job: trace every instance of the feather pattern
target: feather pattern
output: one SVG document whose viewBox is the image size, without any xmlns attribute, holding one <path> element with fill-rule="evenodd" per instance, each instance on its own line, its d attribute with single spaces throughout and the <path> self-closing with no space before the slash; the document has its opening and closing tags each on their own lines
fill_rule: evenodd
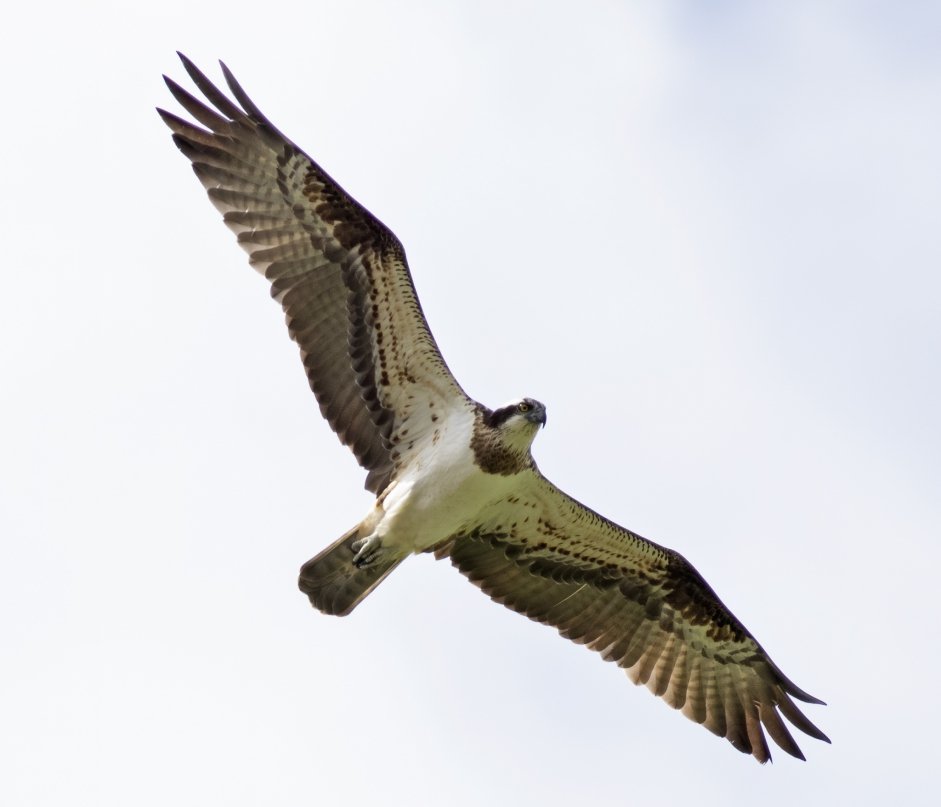
<svg viewBox="0 0 941 807">
<path fill-rule="evenodd" d="M 395 236 L 328 176 L 324 170 L 270 123 L 223 65 L 226 81 L 238 104 L 234 103 L 181 54 L 185 68 L 208 105 L 165 76 L 168 89 L 199 126 L 161 109 L 160 113 L 210 198 L 249 255 L 249 263 L 270 281 L 272 295 L 283 306 L 290 335 L 298 345 L 308 379 L 325 419 L 368 471 L 366 488 L 377 494 L 386 488 L 417 439 L 431 432 L 440 415 L 456 407 L 473 407 L 450 373 L 432 337 L 413 286 L 403 248 Z"/>
<path fill-rule="evenodd" d="M 618 526 L 558 490 L 536 470 L 521 473 L 513 495 L 492 506 L 476 523 L 435 548 L 437 558 L 449 557 L 454 566 L 495 600 L 535 620 L 556 627 L 562 635 L 593 650 L 622 667 L 635 683 L 643 684 L 684 715 L 765 763 L 771 758 L 764 732 L 789 755 L 804 757 L 780 716 L 814 738 L 830 742 L 798 709 L 791 698 L 821 704 L 786 678 L 755 640 L 684 557 Z"/>
</svg>

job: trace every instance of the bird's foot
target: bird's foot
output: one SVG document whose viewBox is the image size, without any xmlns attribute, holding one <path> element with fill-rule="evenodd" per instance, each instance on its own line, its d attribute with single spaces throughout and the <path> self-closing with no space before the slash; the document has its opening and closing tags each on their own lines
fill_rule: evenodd
<svg viewBox="0 0 941 807">
<path fill-rule="evenodd" d="M 364 538 L 353 542 L 351 546 L 354 552 L 353 563 L 357 568 L 363 568 L 371 564 L 379 557 L 383 550 L 380 537 L 374 534 Z"/>
</svg>

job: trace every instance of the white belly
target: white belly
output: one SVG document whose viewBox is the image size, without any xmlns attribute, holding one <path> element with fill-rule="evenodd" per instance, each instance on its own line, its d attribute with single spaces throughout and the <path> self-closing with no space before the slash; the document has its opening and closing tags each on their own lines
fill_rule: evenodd
<svg viewBox="0 0 941 807">
<path fill-rule="evenodd" d="M 512 485 L 512 477 L 484 473 L 475 463 L 470 444 L 473 426 L 473 417 L 453 418 L 437 444 L 427 444 L 416 456 L 367 520 L 383 546 L 407 552 L 421 552 L 433 546 L 474 522 L 484 508 L 506 496 Z"/>
</svg>

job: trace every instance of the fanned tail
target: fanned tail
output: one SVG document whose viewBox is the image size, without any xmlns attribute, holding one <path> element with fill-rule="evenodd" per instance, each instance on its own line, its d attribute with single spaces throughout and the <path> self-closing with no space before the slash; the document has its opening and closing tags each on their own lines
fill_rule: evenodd
<svg viewBox="0 0 941 807">
<path fill-rule="evenodd" d="M 335 542 L 302 566 L 299 578 L 299 587 L 308 597 L 312 605 L 322 612 L 331 615 L 346 616 L 403 560 L 403 556 L 387 556 L 381 553 L 367 565 L 358 568 L 353 562 L 354 552 L 352 545 L 360 537 L 358 525 L 342 536 Z"/>
</svg>

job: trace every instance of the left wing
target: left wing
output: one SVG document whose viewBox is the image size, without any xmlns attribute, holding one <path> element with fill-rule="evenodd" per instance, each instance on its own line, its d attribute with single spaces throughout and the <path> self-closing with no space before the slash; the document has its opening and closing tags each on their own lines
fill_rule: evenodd
<svg viewBox="0 0 941 807">
<path fill-rule="evenodd" d="M 822 704 L 791 682 L 682 555 L 651 542 L 601 517 L 552 485 L 536 470 L 521 473 L 519 490 L 483 513 L 478 524 L 435 548 L 437 558 L 448 557 L 461 572 L 495 600 L 535 620 L 556 627 L 563 636 L 596 651 L 626 670 L 633 682 L 644 685 L 676 709 L 763 763 L 771 758 L 763 728 L 786 753 L 805 759 L 780 715 L 808 735 L 829 742 L 828 738 L 802 714 L 791 698 Z"/>
<path fill-rule="evenodd" d="M 174 97 L 198 125 L 163 110 L 158 111 L 210 197 L 249 255 L 250 263 L 271 282 L 271 292 L 284 308 L 290 336 L 298 344 L 308 380 L 326 420 L 369 472 L 365 487 L 377 494 L 387 486 L 418 437 L 450 409 L 474 407 L 448 369 L 425 320 L 400 242 L 393 233 L 342 189 L 316 162 L 286 137 L 262 114 L 223 64 L 223 74 L 238 106 L 180 53 L 186 71 L 208 103 L 199 100 L 166 76 L 165 81 Z"/>
</svg>

